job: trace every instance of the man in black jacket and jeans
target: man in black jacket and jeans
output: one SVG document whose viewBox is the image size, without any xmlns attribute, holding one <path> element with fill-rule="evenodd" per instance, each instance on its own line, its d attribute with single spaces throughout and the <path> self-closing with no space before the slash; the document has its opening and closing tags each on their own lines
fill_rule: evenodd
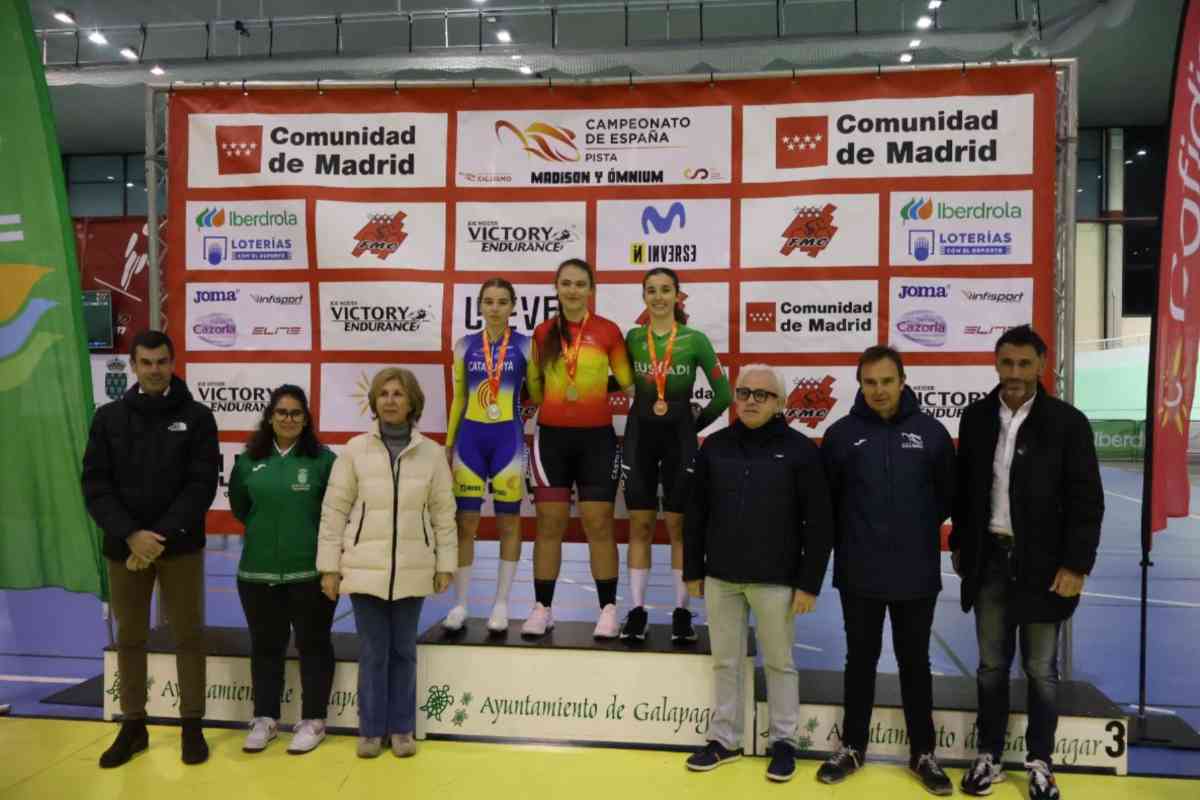
<svg viewBox="0 0 1200 800">
<path fill-rule="evenodd" d="M 215 496 L 220 465 L 217 429 L 211 410 L 193 399 L 185 383 L 173 375 L 174 349 L 167 335 L 149 330 L 134 337 L 130 359 L 138 382 L 119 400 L 99 408 L 93 420 L 82 468 L 82 489 L 89 512 L 104 532 L 103 552 L 108 560 L 111 607 L 116 619 L 122 724 L 115 742 L 100 758 L 100 767 L 117 767 L 148 746 L 146 723 L 147 667 L 146 644 L 150 621 L 150 603 L 156 577 L 177 648 L 183 762 L 193 764 L 204 762 L 209 752 L 200 727 L 205 705 L 204 576 L 205 515 Z"/>
<path fill-rule="evenodd" d="M 951 546 L 955 571 L 962 577 L 962 608 L 975 611 L 980 654 L 978 672 L 978 756 L 962 780 L 962 791 L 975 795 L 990 794 L 993 784 L 1005 779 L 1002 763 L 1009 711 L 1009 672 L 1018 637 L 1028 686 L 1027 767 L 1030 800 L 1055 800 L 1060 794 L 1051 770 L 1057 722 L 1057 645 L 1060 626 L 1076 609 L 1085 578 L 1095 563 L 1104 508 L 1103 492 L 1091 427 L 1083 413 L 1046 393 L 1038 381 L 1045 365 L 1046 344 L 1028 325 L 1008 330 L 996 344 L 996 367 L 1001 383 L 985 398 L 968 406 L 961 420 Z"/>
<path fill-rule="evenodd" d="M 685 516 L 684 578 L 693 597 L 705 597 L 712 651 L 716 701 L 707 745 L 688 759 L 687 768 L 702 772 L 736 759 L 742 754 L 744 700 L 745 662 L 749 610 L 755 611 L 758 650 L 763 654 L 770 720 L 768 744 L 772 754 L 766 777 L 781 782 L 793 777 L 799 705 L 798 678 L 793 659 L 794 615 L 812 612 L 823 582 L 832 544 L 832 520 L 827 486 L 817 447 L 779 416 L 785 392 L 778 374 L 769 366 L 752 365 L 741 368 L 735 393 L 738 421 L 707 439 L 694 458 L 691 469 L 690 505 Z"/>
<path fill-rule="evenodd" d="M 835 510 L 834 586 L 840 591 L 847 642 L 847 657 L 844 675 L 844 712 L 840 750 L 819 768 L 817 778 L 824 783 L 839 783 L 862 766 L 867 747 L 885 616 L 890 615 L 910 749 L 909 767 L 931 794 L 951 795 L 953 783 L 936 762 L 929 646 L 941 576 L 940 527 L 951 511 L 955 462 L 954 443 L 942 423 L 921 411 L 916 395 L 907 385 L 900 353 L 887 346 L 868 347 L 859 360 L 857 374 L 860 387 L 850 414 L 832 424 L 821 445 Z"/>
</svg>

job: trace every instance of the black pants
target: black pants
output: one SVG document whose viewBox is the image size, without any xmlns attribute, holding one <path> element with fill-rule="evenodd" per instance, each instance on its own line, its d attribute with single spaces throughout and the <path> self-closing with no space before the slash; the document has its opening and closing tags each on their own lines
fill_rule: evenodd
<svg viewBox="0 0 1200 800">
<path fill-rule="evenodd" d="M 847 642 L 847 662 L 844 674 L 844 697 L 843 744 L 865 754 L 867 750 L 870 722 L 874 705 L 877 665 L 881 650 L 885 613 L 891 616 L 894 649 L 898 661 L 903 707 L 911 752 L 913 756 L 934 752 L 935 736 L 932 715 L 932 679 L 929 657 L 929 646 L 937 596 L 898 602 L 866 598 L 840 591 Z"/>
<path fill-rule="evenodd" d="M 302 718 L 325 720 L 332 685 L 335 663 L 331 639 L 331 630 L 336 604 L 321 594 L 319 580 L 275 585 L 238 580 L 238 589 L 251 637 L 251 669 L 254 694 L 254 715 L 279 719 L 287 646 L 293 628 L 299 655 L 302 696 Z"/>
</svg>

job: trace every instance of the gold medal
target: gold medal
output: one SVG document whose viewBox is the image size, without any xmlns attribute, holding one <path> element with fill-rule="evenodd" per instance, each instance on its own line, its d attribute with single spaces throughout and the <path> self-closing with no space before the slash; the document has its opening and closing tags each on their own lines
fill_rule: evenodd
<svg viewBox="0 0 1200 800">
<path fill-rule="evenodd" d="M 487 406 L 486 413 L 489 419 L 494 421 L 499 420 L 501 416 L 501 412 L 498 404 L 492 403 Z"/>
<path fill-rule="evenodd" d="M 659 416 L 664 416 L 668 410 L 668 405 L 666 401 L 661 399 L 654 402 L 653 409 L 654 413 Z"/>
<path fill-rule="evenodd" d="M 570 402 L 574 402 L 578 400 L 579 396 L 578 390 L 574 384 L 569 384 L 565 391 L 566 400 Z"/>
<path fill-rule="evenodd" d="M 579 400 L 579 392 L 574 384 L 585 328 L 591 313 L 585 311 L 583 318 L 580 323 L 579 330 L 575 340 L 570 346 L 560 338 L 561 351 L 568 382 L 565 392 L 566 401 L 573 402 Z"/>
</svg>

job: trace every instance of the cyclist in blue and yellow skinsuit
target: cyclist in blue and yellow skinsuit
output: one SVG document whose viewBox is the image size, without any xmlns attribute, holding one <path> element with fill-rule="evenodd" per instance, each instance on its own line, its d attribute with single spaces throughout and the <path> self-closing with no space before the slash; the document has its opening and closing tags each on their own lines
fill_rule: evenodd
<svg viewBox="0 0 1200 800">
<path fill-rule="evenodd" d="M 495 633 L 508 630 L 507 600 L 520 555 L 520 508 L 524 492 L 525 448 L 520 403 L 522 382 L 533 404 L 542 402 L 541 375 L 531 354 L 531 338 L 511 329 L 508 323 L 517 299 L 513 285 L 502 278 L 491 278 L 482 285 L 478 301 L 486 325 L 482 332 L 461 337 L 454 349 L 454 396 L 449 416 L 446 446 L 451 461 L 458 508 L 458 569 L 455 575 L 456 603 L 442 623 L 447 630 L 460 630 L 465 621 L 475 539 L 484 495 L 490 479 L 500 545 L 500 558 L 496 596 L 487 627 Z"/>
</svg>

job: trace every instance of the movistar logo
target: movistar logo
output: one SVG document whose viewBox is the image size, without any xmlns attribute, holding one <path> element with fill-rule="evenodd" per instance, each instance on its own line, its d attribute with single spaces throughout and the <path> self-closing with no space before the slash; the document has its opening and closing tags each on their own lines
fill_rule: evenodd
<svg viewBox="0 0 1200 800">
<path fill-rule="evenodd" d="M 217 208 L 213 209 L 206 209 L 202 211 L 197 215 L 196 220 L 197 227 L 222 227 L 225 223 L 226 217 L 224 208 Z"/>
<path fill-rule="evenodd" d="M 678 201 L 671 204 L 665 216 L 661 215 L 654 206 L 646 206 L 642 213 L 641 222 L 643 233 L 649 235 L 651 226 L 658 234 L 664 234 L 670 231 L 677 218 L 679 222 L 679 228 L 683 229 L 686 225 L 686 211 L 683 203 Z"/>
</svg>

